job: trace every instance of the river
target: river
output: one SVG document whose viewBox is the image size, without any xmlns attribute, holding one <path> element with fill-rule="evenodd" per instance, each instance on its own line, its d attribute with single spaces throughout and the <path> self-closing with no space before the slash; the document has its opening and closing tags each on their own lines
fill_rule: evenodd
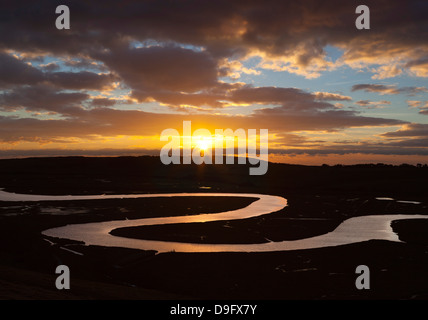
<svg viewBox="0 0 428 320">
<path fill-rule="evenodd" d="M 166 252 L 172 251 L 179 252 L 260 252 L 294 250 L 308 249 L 342 245 L 371 240 L 384 240 L 400 242 L 398 237 L 391 227 L 391 222 L 395 220 L 408 219 L 427 219 L 428 215 L 406 215 L 402 214 L 384 215 L 374 215 L 355 217 L 344 220 L 334 231 L 321 235 L 304 239 L 254 244 L 202 244 L 134 239 L 115 236 L 109 234 L 113 229 L 127 227 L 182 223 L 202 222 L 241 219 L 253 217 L 278 211 L 287 206 L 287 201 L 284 197 L 259 194 L 235 193 L 181 193 L 147 194 L 103 195 L 78 195 L 56 196 L 20 194 L 5 192 L 0 189 L 0 201 L 51 201 L 105 199 L 145 198 L 164 197 L 166 202 L 170 197 L 214 197 L 249 197 L 258 199 L 245 208 L 217 213 L 173 217 L 151 218 L 127 220 L 120 220 L 79 224 L 72 224 L 46 230 L 41 233 L 46 236 L 81 241 L 88 245 L 119 247 Z"/>
</svg>

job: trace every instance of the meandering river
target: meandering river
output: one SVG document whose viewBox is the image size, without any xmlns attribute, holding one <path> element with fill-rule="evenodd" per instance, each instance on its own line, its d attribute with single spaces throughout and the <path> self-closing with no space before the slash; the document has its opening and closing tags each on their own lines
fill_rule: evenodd
<svg viewBox="0 0 428 320">
<path fill-rule="evenodd" d="M 287 206 L 287 200 L 279 196 L 239 193 L 182 193 L 148 194 L 104 195 L 78 195 L 56 196 L 20 194 L 5 192 L 0 190 L 0 201 L 49 201 L 140 198 L 164 197 L 166 202 L 170 197 L 214 197 L 248 197 L 258 199 L 244 208 L 219 213 L 203 214 L 186 216 L 121 220 L 79 224 L 73 224 L 46 230 L 41 233 L 46 236 L 69 239 L 83 242 L 87 245 L 92 245 L 129 248 L 147 250 L 155 250 L 159 252 L 175 251 L 180 252 L 258 252 L 309 249 L 343 245 L 375 239 L 401 242 L 391 227 L 391 221 L 405 219 L 428 219 L 428 215 L 405 215 L 401 214 L 387 215 L 373 215 L 350 218 L 344 221 L 333 231 L 322 235 L 298 240 L 283 241 L 258 244 L 202 244 L 134 239 L 114 236 L 109 233 L 114 229 L 125 227 L 167 224 L 217 221 L 249 218 L 278 211 Z"/>
</svg>

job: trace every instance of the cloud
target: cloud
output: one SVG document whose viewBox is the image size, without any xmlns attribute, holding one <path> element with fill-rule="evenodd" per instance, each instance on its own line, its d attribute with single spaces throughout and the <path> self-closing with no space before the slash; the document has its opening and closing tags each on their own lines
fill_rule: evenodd
<svg viewBox="0 0 428 320">
<path fill-rule="evenodd" d="M 103 71 L 107 71 L 108 69 L 103 64 L 92 59 L 79 57 L 74 59 L 67 57 L 64 62 L 64 66 L 74 69 L 94 70 Z"/>
<path fill-rule="evenodd" d="M 117 100 L 116 99 L 100 98 L 94 98 L 96 99 L 92 99 L 91 104 L 92 106 L 99 107 L 107 107 L 115 105 L 117 102 Z"/>
<path fill-rule="evenodd" d="M 36 68 L 13 56 L 2 52 L 0 52 L 0 88 L 9 88 L 15 85 L 32 84 L 41 83 L 44 79 L 44 73 Z"/>
<path fill-rule="evenodd" d="M 411 60 L 405 64 L 405 67 L 409 69 L 410 72 L 414 75 L 418 77 L 428 77 L 428 56 L 424 56 L 417 59 Z"/>
<path fill-rule="evenodd" d="M 428 115 L 428 101 L 422 102 L 423 101 L 413 100 L 407 100 L 408 106 L 411 108 L 419 108 L 419 114 Z"/>
<path fill-rule="evenodd" d="M 229 61 L 231 60 L 224 58 L 226 59 L 220 59 L 219 62 L 219 67 L 222 71 L 223 72 L 223 76 L 228 77 L 234 80 L 238 79 L 240 78 L 242 74 L 246 74 L 259 75 L 261 74 L 261 71 L 253 68 L 249 68 L 245 67 L 244 66 L 239 60 L 235 60 Z"/>
<path fill-rule="evenodd" d="M 258 104 L 270 104 L 281 105 L 282 110 L 292 110 L 301 112 L 303 111 L 333 108 L 335 107 L 328 103 L 322 101 L 318 101 L 317 96 L 299 89 L 293 88 L 265 87 L 259 87 L 245 86 L 231 92 L 229 98 L 233 102 L 237 103 Z"/>
<path fill-rule="evenodd" d="M 407 124 L 402 128 L 396 131 L 389 132 L 382 134 L 382 136 L 387 137 L 428 137 L 428 124 L 409 123 L 411 124 Z"/>
<path fill-rule="evenodd" d="M 272 139 L 271 139 L 270 143 L 276 146 L 270 149 L 274 149 L 280 147 L 288 147 L 292 146 L 308 148 L 311 147 L 319 147 L 319 145 L 326 142 L 325 140 L 315 140 L 301 135 L 286 133 L 279 133 Z"/>
<path fill-rule="evenodd" d="M 405 101 L 407 102 L 409 107 L 412 108 L 419 107 L 421 105 L 421 101 L 413 100 L 409 100 Z"/>
<path fill-rule="evenodd" d="M 43 70 L 41 71 L 51 72 L 55 71 L 59 69 L 60 69 L 60 67 L 57 63 L 53 62 L 52 62 L 45 64 L 41 64 L 39 67 Z"/>
<path fill-rule="evenodd" d="M 257 118 L 258 126 L 272 128 L 272 130 L 285 131 L 289 132 L 306 130 L 315 131 L 334 131 L 347 128 L 358 127 L 395 126 L 406 123 L 400 120 L 380 118 L 359 116 L 357 113 L 347 110 L 333 110 L 294 114 L 288 112 L 282 108 L 264 108 L 256 111 L 255 117 Z"/>
<path fill-rule="evenodd" d="M 226 103 L 224 94 L 217 94 L 210 91 L 206 91 L 198 93 L 187 93 L 166 91 L 154 92 L 149 93 L 142 91 L 134 90 L 130 96 L 142 102 L 147 102 L 156 101 L 174 108 L 176 107 L 191 106 L 200 107 L 207 106 L 213 108 L 220 108 L 224 107 Z"/>
<path fill-rule="evenodd" d="M 353 85 L 351 91 L 355 91 L 362 90 L 368 92 L 374 92 L 382 94 L 398 94 L 399 92 L 396 87 L 391 85 L 371 84 L 355 84 L 357 85 Z"/>
<path fill-rule="evenodd" d="M 262 61 L 258 64 L 258 68 L 276 71 L 276 72 L 285 71 L 302 76 L 308 79 L 313 79 L 321 76 L 322 72 L 336 69 L 336 65 L 330 61 L 326 60 L 326 53 L 322 47 L 322 46 L 312 48 L 312 51 L 307 44 L 302 45 L 298 45 L 292 49 L 293 51 L 279 56 L 267 54 L 265 52 L 256 50 L 251 52 L 250 56 L 261 57 Z"/>
<path fill-rule="evenodd" d="M 407 139 L 399 141 L 390 142 L 389 141 L 388 146 L 395 147 L 410 147 L 421 148 L 425 149 L 426 153 L 424 154 L 428 154 L 428 147 L 427 149 L 428 143 L 428 137 L 426 138 L 419 138 Z"/>
<path fill-rule="evenodd" d="M 379 80 L 388 78 L 392 78 L 401 74 L 402 74 L 403 70 L 402 68 L 396 65 L 383 65 L 383 66 L 376 68 L 372 68 L 371 71 L 375 73 L 372 77 L 372 79 L 379 79 Z"/>
<path fill-rule="evenodd" d="M 199 52 L 174 46 L 154 46 L 146 48 L 126 48 L 99 55 L 98 58 L 104 62 L 108 67 L 119 75 L 124 81 L 128 85 L 133 89 L 148 93 L 161 91 L 184 92 L 190 93 L 211 87 L 216 85 L 218 73 L 216 61 L 206 52 Z"/>
<path fill-rule="evenodd" d="M 345 96 L 341 94 L 325 92 L 316 92 L 314 93 L 316 100 L 336 101 L 350 101 L 353 99 L 349 96 Z"/>
<path fill-rule="evenodd" d="M 355 91 L 362 90 L 368 92 L 373 92 L 378 93 L 382 95 L 390 95 L 401 94 L 414 95 L 418 93 L 428 92 L 428 89 L 425 87 L 405 87 L 397 88 L 397 86 L 393 85 L 371 84 L 357 84 L 352 86 L 351 91 Z"/>
<path fill-rule="evenodd" d="M 45 76 L 46 81 L 52 84 L 61 88 L 75 90 L 81 89 L 90 90 L 107 90 L 113 88 L 113 82 L 118 79 L 111 74 L 99 74 L 87 71 L 82 71 L 80 72 L 60 72 L 46 73 Z"/>
<path fill-rule="evenodd" d="M 297 111 L 306 111 L 311 110 L 335 108 L 335 106 L 325 101 L 348 101 L 352 98 L 340 94 L 324 92 L 317 92 L 313 94 L 296 88 L 266 87 L 255 87 L 251 85 L 244 85 L 239 83 L 233 84 L 225 84 L 217 84 L 214 88 L 207 90 L 202 90 L 197 93 L 188 93 L 169 91 L 157 91 L 150 93 L 143 91 L 133 90 L 132 97 L 142 101 L 156 101 L 173 106 L 183 106 L 188 105 L 201 107 L 206 106 L 214 108 L 220 108 L 232 105 L 250 105 L 254 104 L 267 105 L 274 105 L 281 106 L 286 109 Z"/>
<path fill-rule="evenodd" d="M 5 93 L 0 95 L 0 102 L 2 110 L 14 110 L 22 108 L 31 111 L 39 111 L 44 110 L 51 111 L 65 115 L 71 115 L 69 114 L 79 113 L 80 109 L 79 105 L 85 100 L 89 98 L 88 94 L 77 92 L 60 92 L 50 86 L 42 85 L 37 85 L 33 86 L 29 86 L 17 87 Z"/>
<path fill-rule="evenodd" d="M 116 78 L 111 74 L 99 74 L 87 71 L 75 72 L 44 72 L 38 69 L 18 58 L 11 55 L 0 52 L 0 87 L 5 88 L 10 88 L 17 85 L 35 85 L 45 83 L 62 88 L 69 89 L 105 90 L 111 88 Z M 56 70 L 56 64 L 51 64 L 42 66 L 42 70 Z"/>
<path fill-rule="evenodd" d="M 67 117 L 57 120 L 45 120 L 28 118 L 0 117 L 0 140 L 7 141 L 34 141 L 35 138 L 47 140 L 51 137 L 52 139 L 77 138 L 87 138 L 93 136 L 155 136 L 160 134 L 164 129 L 171 128 L 181 130 L 184 120 L 192 120 L 192 130 L 199 128 L 207 128 L 213 132 L 217 128 L 228 128 L 235 129 L 240 128 L 249 129 L 266 128 L 271 133 L 290 133 L 294 131 L 316 131 L 320 130 L 331 131 L 352 127 L 377 126 L 388 126 L 401 125 L 406 123 L 400 120 L 366 117 L 360 116 L 352 112 L 339 110 L 314 113 L 289 113 L 280 108 L 263 109 L 250 116 L 245 117 L 239 116 L 211 114 L 199 115 L 160 114 L 133 110 L 117 110 L 106 108 L 83 109 L 74 105 L 81 97 L 69 97 L 71 106 L 53 107 L 56 96 L 53 92 L 52 97 L 48 99 L 50 108 L 55 111 L 63 112 Z"/>
<path fill-rule="evenodd" d="M 263 58 L 264 62 L 259 65 L 264 68 L 280 69 L 310 77 L 318 77 L 323 71 L 342 65 L 358 68 L 373 67 L 374 79 L 382 79 L 392 77 L 407 71 L 419 77 L 427 77 L 427 39 L 426 19 L 428 8 L 423 2 L 417 0 L 402 2 L 393 2 L 385 0 L 375 1 L 370 0 L 365 3 L 370 9 L 372 27 L 369 32 L 361 32 L 355 28 L 355 3 L 336 0 L 321 3 L 311 0 L 299 2 L 272 0 L 262 2 L 220 0 L 213 2 L 208 1 L 202 2 L 193 0 L 170 3 L 166 6 L 164 1 L 128 1 L 123 5 L 111 0 L 104 1 L 102 6 L 96 3 L 85 1 L 73 1 L 70 5 L 73 15 L 73 29 L 68 32 L 57 30 L 45 22 L 53 19 L 51 2 L 46 0 L 35 3 L 30 1 L 2 2 L 1 12 L 13 12 L 14 15 L 3 15 L 0 24 L 1 28 L 8 31 L 0 36 L 0 47 L 26 51 L 49 52 L 60 55 L 77 55 L 83 52 L 92 57 L 97 53 L 127 45 L 130 40 L 164 43 L 181 43 L 191 46 L 203 48 L 216 59 L 233 57 L 240 58 L 254 54 Z M 330 60 L 325 50 L 327 45 L 345 50 L 342 56 L 336 63 Z"/>
<path fill-rule="evenodd" d="M 391 103 L 391 102 L 386 100 L 378 101 L 360 100 L 355 102 L 360 106 L 365 107 L 369 109 L 374 109 L 383 108 L 387 105 L 390 105 Z"/>
</svg>

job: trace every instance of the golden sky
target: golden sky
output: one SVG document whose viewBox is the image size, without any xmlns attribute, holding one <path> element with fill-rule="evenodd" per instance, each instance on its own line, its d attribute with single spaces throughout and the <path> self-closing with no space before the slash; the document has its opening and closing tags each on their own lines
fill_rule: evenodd
<svg viewBox="0 0 428 320">
<path fill-rule="evenodd" d="M 269 129 L 270 161 L 307 164 L 364 163 L 428 163 L 428 19 L 428 3 L 421 1 L 365 1 L 370 10 L 370 30 L 358 30 L 355 26 L 357 3 L 352 1 L 233 1 L 105 1 L 98 3 L 90 1 L 2 1 L 0 7 L 0 157 L 18 157 L 48 155 L 157 155 L 164 144 L 159 138 L 163 129 L 172 128 L 182 131 L 183 121 L 192 121 L 192 129 L 205 128 L 214 133 L 215 129 Z M 71 29 L 57 30 L 55 7 L 60 4 L 69 6 Z"/>
</svg>

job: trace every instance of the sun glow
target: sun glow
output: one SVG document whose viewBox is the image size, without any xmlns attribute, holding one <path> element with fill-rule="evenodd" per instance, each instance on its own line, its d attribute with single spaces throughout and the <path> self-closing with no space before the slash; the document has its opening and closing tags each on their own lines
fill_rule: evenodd
<svg viewBox="0 0 428 320">
<path fill-rule="evenodd" d="M 210 137 L 203 136 L 199 136 L 197 137 L 193 137 L 195 143 L 195 147 L 202 151 L 205 151 L 212 148 L 212 138 Z"/>
</svg>

